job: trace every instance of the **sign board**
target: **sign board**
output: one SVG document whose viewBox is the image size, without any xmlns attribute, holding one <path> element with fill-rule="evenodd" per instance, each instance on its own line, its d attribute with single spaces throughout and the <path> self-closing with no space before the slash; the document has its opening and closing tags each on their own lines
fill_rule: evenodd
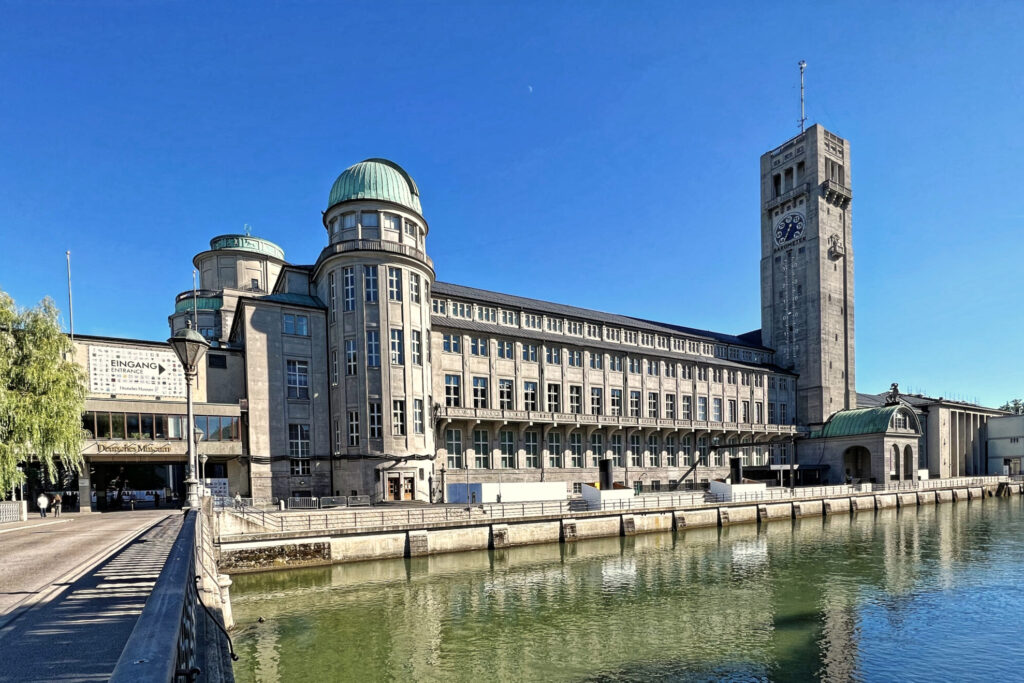
<svg viewBox="0 0 1024 683">
<path fill-rule="evenodd" d="M 89 364 L 90 392 L 96 394 L 108 394 L 170 398 L 184 398 L 186 394 L 184 373 L 180 362 L 173 350 L 154 348 L 136 348 L 117 346 L 89 345 Z"/>
<path fill-rule="evenodd" d="M 205 478 L 205 495 L 224 498 L 229 497 L 229 486 L 227 478 Z"/>
</svg>

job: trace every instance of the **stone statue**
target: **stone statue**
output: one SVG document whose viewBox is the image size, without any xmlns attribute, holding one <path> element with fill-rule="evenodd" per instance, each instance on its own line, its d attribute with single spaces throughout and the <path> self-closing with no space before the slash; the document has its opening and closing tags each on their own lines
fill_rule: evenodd
<svg viewBox="0 0 1024 683">
<path fill-rule="evenodd" d="M 898 383 L 892 383 L 889 391 L 886 395 L 885 401 L 885 405 L 898 405 L 900 402 L 899 398 L 900 394 L 898 387 Z"/>
</svg>

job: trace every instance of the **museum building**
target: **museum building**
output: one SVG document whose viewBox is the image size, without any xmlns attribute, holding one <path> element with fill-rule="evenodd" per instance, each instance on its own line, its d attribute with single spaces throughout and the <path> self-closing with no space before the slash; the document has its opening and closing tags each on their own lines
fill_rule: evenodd
<svg viewBox="0 0 1024 683">
<path fill-rule="evenodd" d="M 762 329 L 736 336 L 438 282 L 427 249 L 428 227 L 418 187 L 406 170 L 386 159 L 368 159 L 345 169 L 333 184 L 322 219 L 325 246 L 311 265 L 292 264 L 277 244 L 249 235 L 219 235 L 194 260 L 199 285 L 178 295 L 169 322 L 172 334 L 192 322 L 211 344 L 200 377 L 198 415 L 205 417 L 200 446 L 222 489 L 256 498 L 363 495 L 375 500 L 442 501 L 446 482 L 564 481 L 568 494 L 598 480 L 600 460 L 611 459 L 615 480 L 638 490 L 672 490 L 727 476 L 730 456 L 740 457 L 748 476 L 808 483 L 984 473 L 983 458 L 965 458 L 931 445 L 917 406 L 894 393 L 860 409 L 855 385 L 853 264 L 849 143 L 816 124 L 761 158 Z M 135 436 L 171 444 L 163 453 L 176 460 L 181 427 L 181 368 L 165 343 L 78 337 L 78 358 L 90 371 L 87 460 L 115 456 Z M 158 355 L 178 384 L 119 382 L 108 360 L 118 354 L 128 357 Z M 991 411 L 963 406 L 973 414 L 965 435 L 973 444 Z"/>
</svg>

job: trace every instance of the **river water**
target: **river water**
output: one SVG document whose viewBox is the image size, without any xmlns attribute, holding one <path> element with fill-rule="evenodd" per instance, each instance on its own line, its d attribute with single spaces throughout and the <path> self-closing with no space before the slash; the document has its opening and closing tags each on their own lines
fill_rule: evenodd
<svg viewBox="0 0 1024 683">
<path fill-rule="evenodd" d="M 906 681 L 963 680 L 1022 680 L 1024 669 L 1024 496 L 845 516 L 615 538 L 234 576 L 231 590 L 235 618 L 236 676 L 239 681 L 456 681 L 837 680 Z"/>
</svg>

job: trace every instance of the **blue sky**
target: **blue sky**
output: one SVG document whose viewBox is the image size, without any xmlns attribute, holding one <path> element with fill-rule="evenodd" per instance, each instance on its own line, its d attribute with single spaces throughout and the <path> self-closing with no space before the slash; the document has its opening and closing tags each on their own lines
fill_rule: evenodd
<svg viewBox="0 0 1024 683">
<path fill-rule="evenodd" d="M 241 231 L 243 224 L 283 247 L 292 262 L 312 263 L 327 240 L 319 218 L 334 178 L 350 164 L 375 155 L 395 159 L 417 179 L 431 230 L 427 245 L 441 280 L 731 333 L 759 328 L 759 156 L 798 132 L 798 59 L 807 60 L 808 118 L 851 140 L 858 388 L 878 392 L 897 380 L 902 388 L 996 404 L 1024 393 L 1024 371 L 1016 351 L 1024 326 L 1017 301 L 1024 242 L 1022 193 L 1024 97 L 1024 3 L 774 3 L 594 2 L 238 3 L 0 2 L 0 287 L 26 306 L 47 295 L 66 307 L 65 249 L 73 253 L 76 332 L 163 339 L 175 294 L 191 287 L 191 259 L 214 235 Z"/>
</svg>

